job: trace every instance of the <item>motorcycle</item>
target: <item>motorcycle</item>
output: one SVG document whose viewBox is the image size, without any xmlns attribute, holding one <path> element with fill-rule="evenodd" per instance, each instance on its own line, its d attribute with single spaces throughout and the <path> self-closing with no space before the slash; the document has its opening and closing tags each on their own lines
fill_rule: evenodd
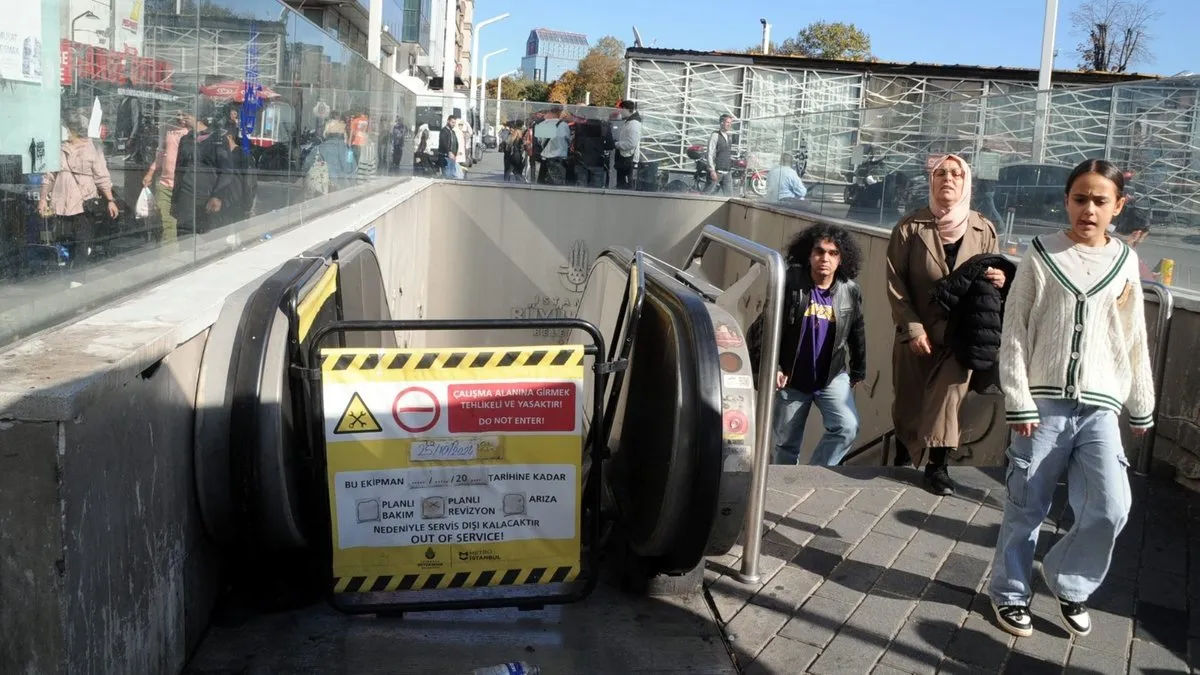
<svg viewBox="0 0 1200 675">
<path fill-rule="evenodd" d="M 746 187 L 749 186 L 751 191 L 759 197 L 765 196 L 767 188 L 767 174 L 765 170 L 749 168 L 747 160 L 739 156 L 735 156 L 732 160 L 730 175 L 731 184 L 736 185 L 741 197 L 746 196 Z M 707 147 L 700 144 L 694 144 L 687 149 L 686 153 L 689 159 L 695 160 L 695 167 L 692 176 L 694 190 L 704 194 L 709 194 L 715 190 L 711 177 L 711 167 L 707 160 Z"/>
<path fill-rule="evenodd" d="M 873 192 L 871 188 L 880 182 L 883 176 L 884 162 L 883 158 L 877 158 L 872 155 L 867 158 L 852 170 L 843 173 L 849 183 L 844 190 L 844 203 L 851 206 L 863 206 L 860 202 L 867 192 Z"/>
</svg>

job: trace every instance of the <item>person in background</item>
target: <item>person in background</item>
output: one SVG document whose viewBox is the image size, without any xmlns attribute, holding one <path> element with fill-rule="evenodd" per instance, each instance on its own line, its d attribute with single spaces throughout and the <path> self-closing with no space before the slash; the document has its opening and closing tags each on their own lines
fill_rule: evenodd
<svg viewBox="0 0 1200 675">
<path fill-rule="evenodd" d="M 233 202 L 239 189 L 237 178 L 231 159 L 227 135 L 224 128 L 225 122 L 210 99 L 203 97 L 197 102 L 196 115 L 188 113 L 182 116 L 189 132 L 180 142 L 175 174 L 175 185 L 172 195 L 171 213 L 176 218 L 178 233 L 203 234 L 221 225 L 226 218 L 222 212 L 226 205 Z"/>
<path fill-rule="evenodd" d="M 391 131 L 391 151 L 389 173 L 393 175 L 400 175 L 400 166 L 407 135 L 407 126 L 401 118 L 397 117 Z"/>
<path fill-rule="evenodd" d="M 626 100 L 619 103 L 620 115 L 623 122 L 618 137 L 614 143 L 617 151 L 614 161 L 614 166 L 616 174 L 616 188 L 621 189 L 633 189 L 632 181 L 640 151 L 643 129 L 640 113 L 637 112 L 637 102 Z"/>
<path fill-rule="evenodd" d="M 357 165 L 355 156 L 345 140 L 346 124 L 340 120 L 332 119 L 326 123 L 323 131 L 324 141 L 309 154 L 302 169 L 302 174 L 307 178 L 313 166 L 318 159 L 324 161 L 328 174 L 327 193 L 353 186 L 357 173 Z M 320 189 L 309 190 L 316 194 L 323 194 Z"/>
<path fill-rule="evenodd" d="M 168 243 L 175 241 L 177 234 L 177 220 L 171 213 L 172 194 L 174 189 L 175 169 L 181 140 L 189 131 L 183 122 L 182 112 L 176 112 L 172 119 L 173 124 L 164 125 L 158 152 L 143 178 L 143 187 L 150 187 L 154 185 L 154 176 L 158 174 L 158 185 L 154 187 L 155 199 L 162 222 L 161 242 Z"/>
<path fill-rule="evenodd" d="M 798 462 L 809 411 L 815 403 L 822 416 L 825 433 L 812 454 L 811 465 L 836 466 L 844 459 L 858 433 L 859 423 L 854 398 L 854 387 L 866 377 L 865 325 L 862 292 L 856 281 L 862 258 L 860 249 L 850 233 L 835 225 L 817 224 L 795 235 L 787 249 L 789 268 L 785 289 L 785 317 L 775 372 L 776 392 L 774 442 L 774 463 L 793 465 Z M 747 342 L 755 372 L 772 364 L 761 364 L 764 317 L 760 315 L 747 332 Z"/>
<path fill-rule="evenodd" d="M 792 153 L 785 152 L 781 154 L 779 166 L 772 168 L 768 173 L 767 182 L 766 203 L 778 205 L 805 199 L 807 190 L 793 166 L 794 160 Z"/>
<path fill-rule="evenodd" d="M 378 139 L 374 133 L 368 133 L 368 137 L 367 142 L 363 145 L 356 169 L 357 182 L 362 183 L 370 180 L 376 177 L 378 172 Z"/>
<path fill-rule="evenodd" d="M 1132 499 L 1118 416 L 1126 408 L 1132 433 L 1139 437 L 1152 427 L 1155 398 L 1137 253 L 1105 230 L 1125 206 L 1123 174 L 1110 162 L 1096 159 L 1083 161 L 1068 177 L 1064 192 L 1069 227 L 1064 231 L 1037 236 L 1020 263 L 1008 299 L 1001 342 L 1001 384 L 1005 397 L 1006 419 L 1015 435 L 1008 450 L 1007 495 L 987 590 L 1000 628 L 1021 638 L 1032 634 L 1033 564 L 1040 532 L 1064 472 L 1068 479 L 1068 499 L 1075 518 L 1070 530 L 1043 555 L 1041 572 L 1057 603 L 1062 626 L 1077 637 L 1089 634 L 1092 626 L 1086 602 L 1106 578 L 1117 538 L 1127 521 Z"/>
<path fill-rule="evenodd" d="M 355 162 L 358 162 L 363 149 L 368 141 L 369 123 L 369 119 L 365 112 L 359 112 L 349 115 L 345 123 L 346 130 L 344 135 L 353 153 Z"/>
<path fill-rule="evenodd" d="M 544 120 L 535 126 L 533 142 L 542 167 L 538 182 L 550 185 L 566 185 L 566 162 L 571 148 L 571 132 L 566 111 L 557 105 L 550 108 Z"/>
<path fill-rule="evenodd" d="M 120 213 L 112 191 L 113 183 L 103 153 L 88 136 L 89 114 L 86 110 L 78 109 L 63 114 L 63 122 L 67 132 L 67 140 L 61 144 L 60 171 L 47 173 L 43 177 L 38 204 L 39 212 L 45 217 L 54 216 L 55 239 L 74 243 L 69 246 L 71 258 L 81 263 L 89 259 L 94 241 L 96 220 L 104 214 L 86 212 L 85 207 L 88 201 L 101 197 L 105 200 L 104 213 L 111 219 L 116 219 Z"/>
<path fill-rule="evenodd" d="M 464 118 L 456 118 L 456 123 L 453 128 L 456 138 L 456 146 L 458 149 L 456 154 L 457 172 L 455 178 L 460 179 L 464 179 L 466 174 L 466 167 L 470 165 L 470 140 L 472 137 L 471 128 Z"/>
<path fill-rule="evenodd" d="M 442 169 L 443 177 L 453 179 L 459 178 L 458 158 L 460 149 L 459 137 L 456 131 L 457 117 L 452 113 L 447 119 L 445 126 L 440 130 L 437 151 L 438 164 Z"/>
<path fill-rule="evenodd" d="M 710 170 L 710 193 L 719 192 L 727 197 L 732 195 L 732 182 L 731 178 L 732 160 L 732 148 L 730 137 L 733 120 L 732 114 L 721 114 L 719 122 L 719 128 L 710 135 L 707 148 L 707 159 Z"/>
<path fill-rule="evenodd" d="M 895 329 L 893 352 L 893 396 L 892 415 L 898 443 L 896 463 L 920 465 L 928 448 L 928 463 L 925 468 L 925 488 L 937 495 L 953 494 L 954 488 L 947 467 L 950 452 L 959 445 L 959 407 L 968 389 L 971 372 L 959 363 L 945 341 L 949 315 L 932 295 L 935 286 L 955 268 L 980 253 L 998 253 L 997 235 L 993 224 L 971 209 L 971 172 L 966 161 L 955 155 L 942 155 L 929 158 L 929 205 L 904 216 L 892 231 L 887 251 L 887 292 Z M 999 289 L 1006 283 L 1003 271 L 988 267 L 983 275 Z"/>
<path fill-rule="evenodd" d="M 414 174 L 423 175 L 434 173 L 433 158 L 433 150 L 430 146 L 430 140 L 431 132 L 428 123 L 421 123 L 415 132 L 414 147 L 413 166 Z"/>
</svg>

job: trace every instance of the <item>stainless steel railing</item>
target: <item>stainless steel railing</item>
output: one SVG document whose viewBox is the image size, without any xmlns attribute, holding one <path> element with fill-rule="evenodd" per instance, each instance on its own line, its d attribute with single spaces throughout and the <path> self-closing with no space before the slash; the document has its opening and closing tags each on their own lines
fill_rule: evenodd
<svg viewBox="0 0 1200 675">
<path fill-rule="evenodd" d="M 712 225 L 705 225 L 683 267 L 683 271 L 688 271 L 701 260 L 711 244 L 716 244 L 750 259 L 752 263 L 750 276 L 756 277 L 764 267 L 768 274 L 761 359 L 757 386 L 756 417 L 756 433 L 748 507 L 746 512 L 745 539 L 738 578 L 742 583 L 753 584 L 760 582 L 759 567 L 765 509 L 767 475 L 772 447 L 772 425 L 775 389 L 775 369 L 769 365 L 777 362 L 782 320 L 782 306 L 786 269 L 784 259 L 778 251 Z"/>
<path fill-rule="evenodd" d="M 1161 405 L 1164 376 L 1171 321 L 1174 309 L 1174 299 L 1170 290 L 1163 284 L 1153 281 L 1142 281 L 1143 292 L 1155 295 L 1158 302 L 1158 310 L 1156 318 L 1154 347 L 1151 358 L 1155 397 L 1154 424 L 1142 437 L 1135 470 L 1141 474 L 1148 474 L 1152 464 L 1154 443 L 1156 436 L 1159 409 Z"/>
</svg>

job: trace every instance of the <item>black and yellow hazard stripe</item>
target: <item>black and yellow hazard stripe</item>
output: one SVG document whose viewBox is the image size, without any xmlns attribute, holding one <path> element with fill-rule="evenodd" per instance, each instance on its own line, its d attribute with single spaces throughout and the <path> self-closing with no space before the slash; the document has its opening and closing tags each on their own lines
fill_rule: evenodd
<svg viewBox="0 0 1200 675">
<path fill-rule="evenodd" d="M 296 310 L 298 321 L 298 337 L 300 341 L 304 341 L 312 327 L 321 309 L 325 304 L 337 291 L 338 265 L 334 263 L 328 267 L 314 286 L 297 304 Z"/>
<path fill-rule="evenodd" d="M 430 590 L 558 583 L 573 581 L 578 577 L 579 567 L 562 566 L 555 568 L 543 568 L 491 570 L 472 572 L 363 576 L 336 577 L 332 580 L 334 593 L 392 592 L 399 591 Z"/>
<path fill-rule="evenodd" d="M 439 351 L 425 350 L 386 350 L 368 353 L 328 353 L 324 355 L 322 371 L 413 371 L 447 369 L 500 369 L 516 367 L 551 366 L 582 366 L 585 353 L 584 346 L 575 346 L 522 348 L 516 349 L 468 349 Z"/>
</svg>

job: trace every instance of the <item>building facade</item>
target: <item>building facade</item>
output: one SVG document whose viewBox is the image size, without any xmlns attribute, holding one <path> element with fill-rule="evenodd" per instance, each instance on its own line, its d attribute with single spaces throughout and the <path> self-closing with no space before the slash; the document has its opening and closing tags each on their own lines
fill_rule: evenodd
<svg viewBox="0 0 1200 675">
<path fill-rule="evenodd" d="M 806 155 L 808 179 L 837 184 L 865 157 L 883 158 L 889 170 L 919 171 L 930 152 L 988 153 L 997 164 L 1042 163 L 1070 167 L 1086 158 L 1105 157 L 1134 171 L 1144 203 L 1175 213 L 1200 213 L 1200 175 L 1192 150 L 1200 140 L 1200 77 L 1159 79 L 1144 75 L 1060 71 L 1053 73 L 1053 91 L 1046 98 L 1044 153 L 1033 157 L 1038 102 L 1037 71 L 1029 69 L 862 62 L 646 48 L 628 49 L 630 64 L 629 97 L 638 101 L 644 120 L 643 156 L 667 169 L 691 170 L 686 148 L 705 141 L 724 112 L 736 117 L 734 141 L 741 153 L 762 166 L 777 162 L 782 150 Z"/>
<path fill-rule="evenodd" d="M 577 68 L 580 60 L 586 55 L 589 47 L 586 35 L 540 28 L 531 31 L 527 41 L 526 52 L 521 63 L 522 76 L 527 79 L 543 82 L 554 82 L 566 72 Z"/>
</svg>

